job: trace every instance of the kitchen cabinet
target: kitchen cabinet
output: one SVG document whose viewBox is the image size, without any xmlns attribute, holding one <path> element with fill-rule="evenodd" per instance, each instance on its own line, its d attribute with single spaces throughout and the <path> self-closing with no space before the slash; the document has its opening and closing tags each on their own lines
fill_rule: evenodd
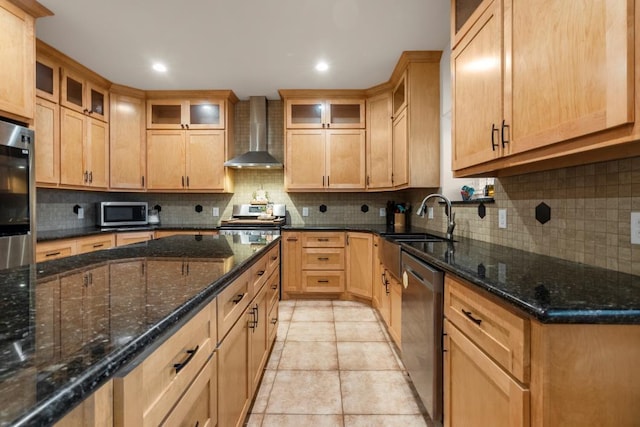
<svg viewBox="0 0 640 427">
<path fill-rule="evenodd" d="M 380 243 L 379 241 L 381 237 L 374 233 L 372 244 L 373 244 L 372 257 L 373 266 L 372 289 L 372 304 L 373 308 L 380 309 L 382 289 L 381 282 L 382 269 L 378 253 Z"/>
<path fill-rule="evenodd" d="M 390 276 L 389 272 L 385 268 L 383 264 L 379 264 L 380 272 L 381 272 L 379 277 L 380 283 L 377 284 L 380 288 L 380 304 L 378 310 L 388 329 L 391 324 L 391 285 Z"/>
<path fill-rule="evenodd" d="M 248 309 L 249 317 L 249 372 L 250 392 L 252 396 L 257 392 L 267 360 L 268 352 L 269 348 L 267 319 L 268 311 L 268 288 L 264 285 L 257 294 Z"/>
<path fill-rule="evenodd" d="M 98 234 L 100 235 L 83 237 L 76 239 L 76 253 L 81 254 L 110 248 L 115 247 L 115 235 L 111 233 Z"/>
<path fill-rule="evenodd" d="M 224 166 L 226 147 L 226 138 L 224 130 L 208 130 L 192 131 L 170 130 L 148 130 L 147 135 L 147 167 L 148 173 L 147 190 L 163 190 L 224 191 L 229 189 L 229 179 Z"/>
<path fill-rule="evenodd" d="M 35 59 L 35 18 L 52 14 L 36 2 L 29 2 L 0 0 L 0 27 L 2 31 L 0 35 L 0 61 L 3 65 L 0 69 L 0 115 L 24 122 L 33 120 L 34 114 L 35 86 L 34 87 L 35 73 L 34 67 Z"/>
<path fill-rule="evenodd" d="M 345 232 L 306 232 L 302 234 L 301 272 L 302 292 L 307 293 L 341 293 L 345 291 Z"/>
<path fill-rule="evenodd" d="M 108 188 L 109 172 L 109 133 L 108 124 L 68 108 L 61 108 L 60 114 L 61 118 L 60 129 L 61 134 L 60 153 L 60 185 L 65 186 L 100 188 L 104 189 Z"/>
<path fill-rule="evenodd" d="M 109 427 L 114 425 L 113 408 L 113 381 L 109 381 L 103 385 L 63 418 L 54 424 L 54 427 Z"/>
<path fill-rule="evenodd" d="M 95 82 L 82 73 L 63 66 L 61 74 L 61 93 L 60 102 L 61 106 L 82 114 L 104 122 L 109 122 L 109 96 L 108 89 L 100 83 Z"/>
<path fill-rule="evenodd" d="M 367 163 L 366 184 L 367 190 L 380 190 L 392 188 L 393 162 L 392 95 L 390 91 L 386 91 L 382 93 L 367 99 L 366 165 Z"/>
<path fill-rule="evenodd" d="M 147 107 L 146 124 L 147 129 L 225 129 L 226 125 L 225 121 L 226 101 L 223 99 L 151 99 L 147 101 Z"/>
<path fill-rule="evenodd" d="M 35 65 L 36 91 L 36 96 L 58 104 L 60 99 L 60 64 L 54 59 L 46 54 L 47 46 L 38 40 L 36 42 L 36 61 Z"/>
<path fill-rule="evenodd" d="M 361 129 L 365 128 L 365 100 L 360 98 L 312 99 L 302 99 L 292 98 L 285 100 L 286 127 L 289 129 L 346 129 Z"/>
<path fill-rule="evenodd" d="M 285 188 L 289 191 L 338 190 L 363 190 L 365 186 L 365 131 L 360 129 L 322 130 L 295 129 L 286 131 Z"/>
<path fill-rule="evenodd" d="M 153 231 L 141 231 L 137 232 L 124 232 L 116 233 L 116 246 L 118 247 L 131 244 L 142 243 L 154 239 L 155 236 Z"/>
<path fill-rule="evenodd" d="M 35 117 L 34 121 L 35 131 L 37 135 L 37 145 L 35 151 L 35 168 L 36 184 L 38 187 L 45 186 L 57 186 L 60 181 L 60 108 L 58 104 L 42 98 L 37 97 L 35 103 Z"/>
<path fill-rule="evenodd" d="M 62 258 L 77 254 L 76 245 L 76 239 L 59 239 L 57 240 L 42 242 L 38 242 L 36 246 L 36 262 L 40 262 L 50 260 Z"/>
<path fill-rule="evenodd" d="M 389 275 L 390 285 L 389 283 L 390 291 L 389 299 L 390 309 L 388 331 L 393 340 L 398 347 L 401 348 L 401 340 L 402 306 L 402 290 L 404 286 L 392 276 Z"/>
<path fill-rule="evenodd" d="M 115 424 L 121 426 L 156 426 L 171 420 L 179 420 L 193 416 L 204 419 L 209 419 L 214 405 L 212 380 L 214 376 L 211 356 L 215 345 L 210 336 L 211 322 L 215 322 L 215 300 L 206 306 L 185 324 L 176 328 L 166 340 L 149 352 L 145 352 L 124 369 L 118 373 L 114 379 L 114 414 Z M 195 408 L 194 412 L 189 415 L 189 408 Z"/>
<path fill-rule="evenodd" d="M 398 62 L 391 78 L 393 84 L 392 99 L 392 111 L 393 168 L 392 183 L 394 188 L 419 188 L 439 186 L 440 154 L 440 110 L 439 73 L 440 51 L 420 51 L 416 52 L 404 52 Z"/>
<path fill-rule="evenodd" d="M 355 296 L 367 299 L 371 299 L 373 290 L 373 273 L 374 269 L 373 256 L 373 237 L 371 233 L 347 232 L 346 239 L 346 267 L 347 275 L 346 282 L 347 292 Z"/>
<path fill-rule="evenodd" d="M 145 119 L 145 97 L 144 92 L 121 86 L 113 85 L 110 90 L 110 135 L 109 148 L 110 156 L 109 185 L 110 189 L 127 190 L 144 190 L 146 186 L 146 142 Z"/>
<path fill-rule="evenodd" d="M 518 0 L 494 0 L 481 3 L 456 33 L 452 55 L 453 137 L 453 166 L 456 176 L 495 172 L 506 174 L 592 162 L 629 155 L 616 145 L 629 143 L 638 132 L 633 125 L 635 118 L 634 104 L 635 100 L 634 26 L 635 20 L 633 2 L 625 1 L 615 4 L 602 0 L 590 0 L 583 4 L 547 2 L 533 6 L 530 2 Z M 544 20 L 536 19 L 541 6 L 548 11 Z M 591 150 L 601 150 L 606 158 Z"/>
<path fill-rule="evenodd" d="M 290 294 L 294 294 L 302 291 L 301 274 L 301 239 L 300 232 L 287 231 L 283 231 L 281 243 L 282 247 L 282 285 L 283 299 L 288 299 Z"/>
</svg>

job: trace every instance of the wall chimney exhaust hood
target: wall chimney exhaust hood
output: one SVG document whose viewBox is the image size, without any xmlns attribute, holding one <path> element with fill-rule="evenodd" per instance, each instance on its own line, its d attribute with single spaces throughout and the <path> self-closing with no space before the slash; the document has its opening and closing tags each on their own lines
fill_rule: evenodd
<svg viewBox="0 0 640 427">
<path fill-rule="evenodd" d="M 283 164 L 269 154 L 267 147 L 267 101 L 265 96 L 251 96 L 250 101 L 249 121 L 250 128 L 249 151 L 232 159 L 225 162 L 224 166 L 232 168 L 273 169 L 283 168 Z"/>
</svg>

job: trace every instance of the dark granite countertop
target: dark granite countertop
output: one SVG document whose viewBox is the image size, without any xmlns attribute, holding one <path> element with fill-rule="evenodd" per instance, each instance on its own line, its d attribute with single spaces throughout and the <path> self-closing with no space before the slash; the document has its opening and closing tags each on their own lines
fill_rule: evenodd
<svg viewBox="0 0 640 427">
<path fill-rule="evenodd" d="M 444 270 L 467 280 L 544 323 L 627 324 L 640 324 L 640 276 L 632 275 L 515 249 L 508 247 L 454 236 L 454 242 L 402 243 L 402 247 L 408 252 Z M 383 235 L 414 233 L 428 233 L 444 238 L 444 234 L 414 226 L 399 230 L 380 225 L 307 225 L 289 225 L 283 229 L 294 231 L 321 231 L 326 230 L 369 231 Z"/>
<path fill-rule="evenodd" d="M 0 271 L 0 283 L 4 290 L 0 298 L 0 395 L 4 397 L 0 410 L 0 425 L 48 425 L 59 419 L 148 347 L 162 341 L 178 325 L 186 322 L 255 261 L 258 253 L 262 253 L 278 240 L 279 236 L 268 236 L 264 242 L 243 244 L 231 236 L 176 236 Z M 189 265 L 186 271 L 197 272 L 185 278 L 182 272 L 185 264 Z"/>
</svg>

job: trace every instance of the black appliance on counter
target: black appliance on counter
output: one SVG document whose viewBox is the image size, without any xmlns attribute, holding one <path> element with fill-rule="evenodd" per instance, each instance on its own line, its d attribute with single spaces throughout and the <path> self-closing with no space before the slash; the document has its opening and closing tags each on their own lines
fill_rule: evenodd
<svg viewBox="0 0 640 427">
<path fill-rule="evenodd" d="M 25 127 L 12 123 L 0 120 L 0 269 L 29 264 L 35 259 L 35 182 L 34 157 L 34 131 Z"/>
</svg>

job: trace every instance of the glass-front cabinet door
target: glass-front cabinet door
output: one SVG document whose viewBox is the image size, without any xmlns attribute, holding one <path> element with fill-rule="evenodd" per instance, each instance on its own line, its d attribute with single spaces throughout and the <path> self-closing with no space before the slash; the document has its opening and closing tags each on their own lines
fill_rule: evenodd
<svg viewBox="0 0 640 427">
<path fill-rule="evenodd" d="M 296 128 L 304 129 L 323 128 L 325 123 L 325 113 L 324 115 L 325 104 L 324 100 L 298 99 L 293 100 L 287 100 L 286 106 L 287 110 L 287 128 L 295 129 Z"/>
<path fill-rule="evenodd" d="M 365 100 L 331 100 L 326 102 L 326 127 L 335 129 L 338 128 L 365 128 Z"/>
<path fill-rule="evenodd" d="M 60 104 L 65 107 L 103 121 L 108 122 L 108 90 L 85 79 L 81 76 L 63 68 L 62 73 L 62 83 L 60 100 Z"/>
<path fill-rule="evenodd" d="M 147 129 L 153 129 L 224 129 L 224 101 L 214 100 L 187 100 L 175 99 L 173 100 L 149 100 L 147 104 Z"/>
<path fill-rule="evenodd" d="M 47 58 L 43 57 L 38 57 L 36 61 L 36 95 L 41 98 L 57 103 L 59 102 L 59 65 Z"/>
<path fill-rule="evenodd" d="M 306 99 L 289 99 L 287 102 L 287 128 L 293 129 L 298 128 L 303 129 L 326 128 L 365 128 L 365 104 L 364 99 L 346 99 L 328 100 Z"/>
</svg>

